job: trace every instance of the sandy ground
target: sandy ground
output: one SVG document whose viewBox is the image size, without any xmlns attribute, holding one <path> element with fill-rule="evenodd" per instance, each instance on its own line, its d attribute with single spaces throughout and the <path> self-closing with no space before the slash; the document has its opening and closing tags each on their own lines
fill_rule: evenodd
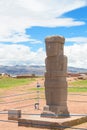
<svg viewBox="0 0 87 130">
<path fill-rule="evenodd" d="M 1 94 L 0 99 L 0 130 L 39 130 L 37 129 L 39 128 L 35 128 L 27 127 L 29 128 L 23 127 L 18 127 L 18 126 L 17 122 L 8 120 L 8 116 L 7 112 L 9 109 L 18 108 L 16 109 L 21 109 L 23 114 L 23 115 L 21 116 L 25 116 L 24 114 L 28 114 L 27 116 L 29 116 L 29 114 L 40 114 L 43 110 L 43 106 L 45 105 L 44 93 L 40 93 L 39 96 L 44 98 L 40 100 L 39 99 L 40 104 L 40 108 L 39 110 L 35 110 L 34 105 L 37 101 L 38 100 L 33 99 L 29 100 L 30 98 L 34 98 L 37 97 L 37 92 L 29 94 L 26 93 L 29 91 L 30 93 L 29 89 L 34 88 L 35 88 L 38 81 L 41 85 L 42 88 L 44 85 L 44 79 L 37 79 L 37 81 L 35 81 L 35 82 L 28 85 L 20 86 L 21 87 L 16 87 L 16 88 L 5 91 L 0 91 L 0 96 Z M 68 107 L 70 114 L 76 114 L 74 115 L 81 114 L 87 114 L 87 93 L 69 93 L 68 96 L 68 103 L 67 101 Z M 85 123 L 78 126 L 75 126 L 75 128 L 85 128 L 86 130 L 87 126 L 87 123 Z M 18 96 L 11 96 L 14 95 L 18 95 L 16 94 L 21 94 Z M 66 130 L 71 130 L 72 128 L 68 129 Z M 42 129 L 38 129 L 40 130 L 42 130 Z M 24 94 L 25 92 L 26 94 Z M 23 101 L 20 101 L 21 100 Z"/>
</svg>

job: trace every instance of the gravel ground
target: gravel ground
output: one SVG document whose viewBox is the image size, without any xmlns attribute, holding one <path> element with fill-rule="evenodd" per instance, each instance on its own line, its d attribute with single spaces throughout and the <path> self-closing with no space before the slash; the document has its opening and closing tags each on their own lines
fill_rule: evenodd
<svg viewBox="0 0 87 130">
<path fill-rule="evenodd" d="M 39 110 L 35 110 L 34 105 L 37 101 L 35 99 L 33 100 L 28 100 L 29 98 L 33 98 L 37 97 L 37 93 L 36 92 L 31 94 L 27 94 L 28 90 L 31 88 L 35 88 L 36 86 L 37 81 L 41 84 L 41 87 L 43 87 L 44 81 L 43 79 L 39 79 L 36 81 L 34 83 L 27 85 L 21 86 L 17 88 L 17 87 L 13 89 L 11 89 L 7 91 L 0 91 L 0 92 L 2 95 L 3 96 L 19 94 L 27 93 L 24 95 L 17 96 L 13 96 L 0 98 L 0 113 L 5 112 L 2 114 L 0 114 L 0 130 L 43 130 L 38 128 L 31 128 L 27 127 L 29 128 L 23 127 L 18 127 L 18 126 L 17 122 L 12 122 L 8 120 L 8 115 L 6 114 L 9 109 L 17 108 L 22 110 L 22 113 L 29 114 L 39 114 L 43 111 L 43 107 L 45 104 L 45 100 L 43 99 L 40 100 L 40 108 Z M 74 115 L 81 114 L 87 114 L 87 93 L 75 93 L 75 96 L 74 93 L 69 93 L 68 96 L 68 103 L 67 101 L 68 107 L 70 114 L 76 114 Z M 78 128 L 78 130 L 82 130 L 79 128 L 83 128 L 83 130 L 86 130 L 87 126 L 87 123 L 82 124 L 74 127 L 73 128 L 73 129 Z M 42 92 L 40 96 L 43 96 L 44 98 L 44 93 L 43 95 Z M 70 129 L 65 129 L 68 130 L 72 130 L 72 128 L 68 128 Z M 25 101 L 20 101 L 20 100 L 24 100 Z M 13 102 L 16 101 L 18 102 Z"/>
</svg>

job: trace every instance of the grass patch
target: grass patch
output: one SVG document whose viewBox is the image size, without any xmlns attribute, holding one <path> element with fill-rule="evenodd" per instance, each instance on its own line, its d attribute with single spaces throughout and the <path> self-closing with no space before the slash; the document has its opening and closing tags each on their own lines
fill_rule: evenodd
<svg viewBox="0 0 87 130">
<path fill-rule="evenodd" d="M 29 84 L 30 83 L 36 80 L 36 78 L 19 78 L 21 79 L 13 78 L 0 78 L 0 89 L 7 89 L 18 86 L 23 85 Z M 68 92 L 87 92 L 87 80 L 76 80 L 78 81 L 73 81 L 68 83 Z M 31 88 L 28 90 L 36 91 L 41 90 L 39 91 L 44 91 L 44 87 L 37 88 L 35 87 L 36 88 Z"/>
<path fill-rule="evenodd" d="M 5 89 L 6 89 L 18 86 L 28 84 L 36 80 L 34 79 L 36 78 L 22 78 L 18 79 L 14 78 L 4 78 L 0 79 L 0 89 L 4 88 Z"/>
<path fill-rule="evenodd" d="M 87 87 L 70 87 L 72 88 L 68 88 L 68 92 L 87 92 Z"/>
<path fill-rule="evenodd" d="M 78 81 L 69 82 L 68 87 L 68 92 L 87 92 L 87 80 L 76 80 Z"/>
<path fill-rule="evenodd" d="M 87 80 L 76 80 L 78 81 L 69 82 L 68 86 L 71 87 L 87 87 Z"/>
</svg>

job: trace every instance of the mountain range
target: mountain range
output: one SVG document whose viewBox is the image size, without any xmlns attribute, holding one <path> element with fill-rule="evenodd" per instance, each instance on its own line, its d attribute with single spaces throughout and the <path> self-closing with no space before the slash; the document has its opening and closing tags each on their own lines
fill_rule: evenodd
<svg viewBox="0 0 87 130">
<path fill-rule="evenodd" d="M 21 65 L 18 65 L 14 66 L 0 66 L 0 73 L 6 73 L 12 75 L 17 75 L 30 74 L 40 75 L 44 75 L 45 70 L 45 66 L 33 65 L 29 66 Z M 68 67 L 68 72 L 75 73 L 83 73 L 87 72 L 87 69 L 82 68 Z"/>
</svg>

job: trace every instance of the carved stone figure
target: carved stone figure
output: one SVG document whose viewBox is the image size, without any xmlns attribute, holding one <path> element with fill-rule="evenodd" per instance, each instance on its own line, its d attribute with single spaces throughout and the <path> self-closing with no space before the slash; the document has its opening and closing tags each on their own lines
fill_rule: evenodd
<svg viewBox="0 0 87 130">
<path fill-rule="evenodd" d="M 66 79 L 67 67 L 67 58 L 68 57 L 64 56 L 64 44 L 65 40 L 64 37 L 58 36 L 50 36 L 52 37 L 48 37 L 45 39 L 46 47 L 46 53 L 47 57 L 45 61 L 46 66 L 45 81 L 45 90 L 46 102 L 46 106 L 44 108 L 42 113 L 41 114 L 42 117 L 52 117 L 56 118 L 61 117 L 69 117 L 69 113 L 67 107 L 67 83 Z"/>
</svg>

